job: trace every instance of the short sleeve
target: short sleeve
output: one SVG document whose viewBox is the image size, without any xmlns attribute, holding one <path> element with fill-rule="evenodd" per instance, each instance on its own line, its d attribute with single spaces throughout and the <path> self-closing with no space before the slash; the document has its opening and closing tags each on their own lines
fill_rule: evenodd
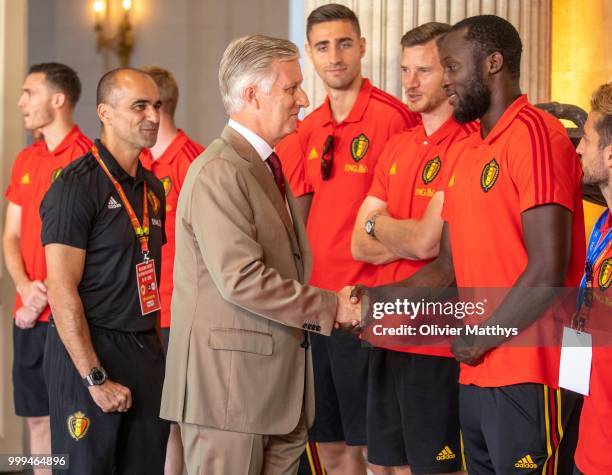
<svg viewBox="0 0 612 475">
<path fill-rule="evenodd" d="M 30 178 L 23 173 L 24 169 L 25 156 L 22 151 L 17 157 L 13 165 L 9 184 L 5 192 L 6 199 L 12 203 L 22 206 L 25 201 L 23 188 L 28 185 Z"/>
<path fill-rule="evenodd" d="M 62 244 L 86 250 L 96 212 L 96 207 L 84 185 L 79 182 L 79 178 L 71 174 L 62 174 L 52 185 L 44 197 L 40 207 L 40 215 L 42 222 L 42 233 L 41 238 L 43 246 L 54 243 Z"/>
<path fill-rule="evenodd" d="M 393 167 L 396 154 L 395 153 L 395 140 L 388 141 L 380 155 L 376 165 L 373 180 L 367 195 L 380 199 L 385 202 L 388 202 L 388 194 L 389 178 L 391 171 L 391 167 Z"/>
<path fill-rule="evenodd" d="M 510 143 L 508 157 L 508 168 L 519 195 L 519 203 L 521 212 L 536 206 L 554 203 L 561 205 L 573 212 L 576 201 L 576 195 L 580 186 L 581 175 L 579 159 L 568 137 L 564 134 L 546 125 L 541 117 L 536 117 L 536 113 L 532 112 L 531 120 L 526 120 L 525 125 Z"/>
<path fill-rule="evenodd" d="M 279 142 L 276 147 L 276 152 L 281 160 L 284 174 L 294 196 L 298 197 L 313 191 L 312 186 L 307 183 L 304 170 L 305 158 L 298 133 L 296 130 Z"/>
</svg>

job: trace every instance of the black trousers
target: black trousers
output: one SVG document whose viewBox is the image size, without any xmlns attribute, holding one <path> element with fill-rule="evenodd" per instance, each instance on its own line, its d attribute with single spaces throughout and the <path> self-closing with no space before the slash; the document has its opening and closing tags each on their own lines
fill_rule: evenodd
<svg viewBox="0 0 612 475">
<path fill-rule="evenodd" d="M 158 417 L 164 374 L 165 357 L 157 332 L 137 333 L 128 333 L 91 327 L 92 341 L 97 354 L 110 379 L 129 388 L 132 395 L 132 407 L 125 413 L 105 413 L 97 406 L 83 382 L 58 335 L 56 328 L 50 324 L 46 343 L 44 369 L 49 393 L 52 453 L 69 455 L 69 470 L 56 473 L 85 475 L 132 474 L 163 474 L 166 448 L 170 424 Z"/>
</svg>

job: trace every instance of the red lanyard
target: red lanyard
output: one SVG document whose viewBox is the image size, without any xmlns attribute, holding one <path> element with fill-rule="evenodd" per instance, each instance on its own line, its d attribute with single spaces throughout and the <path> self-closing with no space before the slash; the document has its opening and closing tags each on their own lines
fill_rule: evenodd
<svg viewBox="0 0 612 475">
<path fill-rule="evenodd" d="M 107 167 L 100 157 L 99 153 L 95 145 L 91 149 L 93 155 L 114 186 L 130 219 L 133 228 L 140 243 L 143 255 L 146 261 L 148 260 L 149 252 L 148 242 L 149 236 L 149 219 L 147 197 L 147 188 L 146 181 L 144 182 L 143 201 L 143 224 L 141 224 L 137 217 L 135 212 L 127 198 L 125 193 L 121 186 L 112 175 Z"/>
</svg>

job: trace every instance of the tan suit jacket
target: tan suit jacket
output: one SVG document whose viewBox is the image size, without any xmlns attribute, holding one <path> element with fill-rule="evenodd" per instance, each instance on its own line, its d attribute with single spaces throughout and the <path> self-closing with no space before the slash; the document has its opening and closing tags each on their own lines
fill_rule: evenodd
<svg viewBox="0 0 612 475">
<path fill-rule="evenodd" d="M 223 132 L 190 166 L 179 198 L 176 223 L 176 250 L 172 304 L 172 322 L 160 416 L 165 419 L 233 431 L 260 434 L 287 434 L 297 426 L 304 405 L 309 426 L 314 418 L 314 395 L 311 354 L 302 347 L 306 330 L 329 335 L 333 326 L 337 302 L 335 294 L 303 284 L 309 280 L 311 257 L 305 231 L 294 199 L 289 191 L 287 198 L 293 220 L 269 170 L 252 146 L 233 129 L 226 127 Z"/>
</svg>

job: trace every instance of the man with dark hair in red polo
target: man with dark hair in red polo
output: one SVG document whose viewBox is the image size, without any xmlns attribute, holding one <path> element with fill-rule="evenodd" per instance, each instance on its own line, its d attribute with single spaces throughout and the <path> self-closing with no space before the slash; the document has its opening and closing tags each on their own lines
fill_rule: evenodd
<svg viewBox="0 0 612 475">
<path fill-rule="evenodd" d="M 297 146 L 287 147 L 281 142 L 279 149 L 284 171 L 296 196 L 300 196 L 307 218 L 307 231 L 313 254 L 313 264 L 311 284 L 329 290 L 337 290 L 348 284 L 363 282 L 374 283 L 376 266 L 354 260 L 351 254 L 350 239 L 358 208 L 370 187 L 378 158 L 390 137 L 417 125 L 419 118 L 397 99 L 375 87 L 361 75 L 361 60 L 365 53 L 365 40 L 361 35 L 358 19 L 349 8 L 336 4 L 327 4 L 316 9 L 308 16 L 306 51 L 325 87 L 327 94 L 325 102 L 305 118 L 297 132 Z M 323 464 L 330 473 L 365 474 L 365 462 L 361 451 L 366 443 L 366 407 L 368 351 L 356 337 L 336 330 L 329 339 L 312 336 L 316 400 L 316 417 L 308 438 L 317 442 Z M 290 135 L 286 140 L 296 140 Z"/>
<path fill-rule="evenodd" d="M 50 312 L 47 300 L 45 253 L 41 243 L 41 222 L 38 211 L 43 197 L 51 184 L 60 174 L 63 168 L 75 159 L 85 154 L 92 145 L 91 141 L 83 135 L 73 120 L 73 112 L 81 92 L 81 84 L 76 72 L 66 65 L 55 63 L 43 63 L 31 66 L 23 86 L 23 91 L 18 103 L 24 119 L 24 126 L 38 139 L 19 154 L 14 163 L 10 183 L 5 195 L 8 203 L 3 241 L 6 266 L 17 290 L 15 306 L 13 382 L 16 414 L 26 418 L 30 436 L 30 453 L 39 454 L 50 453 L 50 437 L 48 396 L 42 369 L 45 340 Z"/>
<path fill-rule="evenodd" d="M 430 22 L 408 31 L 402 38 L 402 83 L 410 110 L 421 114 L 422 123 L 410 130 L 397 135 L 389 140 L 378 161 L 373 183 L 359 211 L 352 237 L 352 251 L 355 259 L 377 265 L 377 284 L 386 285 L 409 277 L 437 256 L 443 224 L 441 213 L 444 200 L 444 189 L 454 165 L 454 160 L 449 158 L 449 149 L 478 129 L 476 123 L 459 124 L 452 116 L 452 108 L 442 87 L 443 76 L 436 41 L 451 29 L 449 24 Z M 379 473 L 398 474 L 421 473 L 448 473 L 460 470 L 462 465 L 458 407 L 458 381 L 459 365 L 448 348 L 400 345 L 380 338 L 369 340 L 375 347 L 370 350 L 367 425 L 369 462 L 384 467 Z"/>
<path fill-rule="evenodd" d="M 161 301 L 160 324 L 164 347 L 167 351 L 171 323 L 170 306 L 173 287 L 173 277 L 175 246 L 175 222 L 179 193 L 191 163 L 205 148 L 192 140 L 181 130 L 177 128 L 174 117 L 179 95 L 178 85 L 171 72 L 156 66 L 142 68 L 154 81 L 158 87 L 162 104 L 160 111 L 160 121 L 156 144 L 150 149 L 144 149 L 140 157 L 143 166 L 152 171 L 163 184 L 166 197 L 166 215 L 165 230 L 167 241 L 162 248 L 162 267 L 160 279 L 160 297 Z M 166 456 L 165 475 L 181 475 L 183 468 L 183 457 L 179 426 L 173 423 L 171 427 Z"/>
<path fill-rule="evenodd" d="M 582 273 L 585 253 L 580 164 L 561 121 L 529 104 L 519 87 L 522 45 L 518 32 L 508 21 L 493 15 L 481 15 L 458 22 L 439 42 L 440 59 L 445 72 L 443 84 L 458 121 L 463 123 L 480 119 L 480 131 L 467 137 L 461 147 L 453 173 L 444 191 L 443 228 L 439 256 L 408 279 L 397 284 L 414 288 L 404 292 L 412 294 L 431 288 L 456 284 L 488 299 L 486 320 L 477 327 L 485 333 L 500 327 L 535 337 L 527 344 L 500 336 L 455 337 L 451 351 L 461 363 L 459 395 L 460 422 L 469 475 L 528 473 L 572 473 L 571 421 L 580 405 L 576 393 L 560 389 L 558 385 L 560 346 L 551 342 L 547 322 L 556 287 L 578 287 Z M 491 288 L 505 290 L 503 298 L 498 297 Z M 379 291 L 362 289 L 374 298 Z"/>
</svg>

